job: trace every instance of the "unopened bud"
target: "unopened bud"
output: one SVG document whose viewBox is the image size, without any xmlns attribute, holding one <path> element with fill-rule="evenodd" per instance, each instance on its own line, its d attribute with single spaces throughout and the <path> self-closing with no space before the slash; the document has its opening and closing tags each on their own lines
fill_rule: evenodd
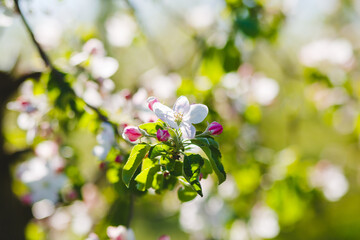
<svg viewBox="0 0 360 240">
<path fill-rule="evenodd" d="M 169 137 L 170 139 L 170 134 L 167 130 L 163 130 L 159 129 L 158 130 L 156 135 L 158 140 L 162 142 L 168 141 Z"/>
<path fill-rule="evenodd" d="M 115 159 L 115 162 L 120 163 L 124 162 L 123 161 L 123 156 L 119 155 L 117 155 Z"/>
<path fill-rule="evenodd" d="M 142 135 L 142 134 L 138 128 L 134 126 L 127 126 L 124 130 L 122 136 L 125 140 L 127 140 L 131 142 L 134 142 L 139 139 Z"/>
<path fill-rule="evenodd" d="M 219 135 L 223 132 L 223 128 L 221 124 L 217 122 L 213 121 L 215 122 L 210 123 L 209 128 L 208 126 L 208 130 L 211 134 L 212 135 Z"/>
</svg>

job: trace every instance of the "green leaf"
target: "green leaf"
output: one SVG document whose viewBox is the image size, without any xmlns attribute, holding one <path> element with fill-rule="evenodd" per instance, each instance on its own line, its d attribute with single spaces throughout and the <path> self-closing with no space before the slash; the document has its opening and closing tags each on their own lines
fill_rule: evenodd
<svg viewBox="0 0 360 240">
<path fill-rule="evenodd" d="M 144 191 L 152 186 L 153 178 L 154 180 L 154 175 L 160 170 L 160 166 L 155 164 L 154 161 L 148 158 L 144 158 L 141 171 L 134 180 L 138 182 L 137 187 L 137 189 L 141 191 Z"/>
<path fill-rule="evenodd" d="M 141 163 L 142 160 L 150 149 L 150 146 L 147 144 L 136 144 L 138 145 L 134 146 L 126 163 L 123 169 L 122 176 L 123 181 L 126 186 L 129 187 L 130 182 L 136 170 Z"/>
<path fill-rule="evenodd" d="M 210 162 L 212 167 L 218 178 L 220 184 L 226 180 L 226 174 L 223 166 L 221 162 L 221 154 L 217 147 L 218 145 L 214 139 L 210 138 L 196 138 L 191 140 L 192 143 L 200 147 L 204 152 L 207 156 Z"/>
<path fill-rule="evenodd" d="M 170 147 L 162 143 L 156 145 L 150 150 L 149 155 L 149 157 L 153 159 L 154 158 L 158 156 L 167 154 L 170 148 Z"/>
<path fill-rule="evenodd" d="M 203 196 L 201 186 L 199 180 L 199 176 L 202 165 L 203 167 L 204 162 L 203 158 L 198 154 L 190 154 L 184 156 L 184 163 L 183 168 L 186 179 L 187 179 L 194 190 L 201 196 Z"/>
<path fill-rule="evenodd" d="M 163 186 L 164 181 L 164 177 L 162 172 L 160 171 L 158 172 L 157 172 L 154 178 L 152 183 L 152 187 L 156 190 L 157 193 L 159 193 Z"/>
<path fill-rule="evenodd" d="M 187 202 L 193 200 L 197 195 L 197 193 L 186 180 L 182 177 L 178 177 L 178 179 L 183 186 L 184 187 L 179 188 L 177 193 L 178 195 L 179 200 L 183 202 Z"/>
<path fill-rule="evenodd" d="M 145 131 L 149 134 L 152 135 L 156 135 L 158 129 L 162 129 L 162 121 L 157 121 L 155 122 L 142 124 L 140 125 L 139 126 L 140 129 Z"/>
<path fill-rule="evenodd" d="M 177 193 L 178 195 L 179 200 L 182 202 L 187 202 L 192 200 L 197 196 L 197 192 L 195 191 L 189 186 L 190 187 L 183 187 L 179 188 Z"/>
<path fill-rule="evenodd" d="M 182 176 L 183 172 L 183 163 L 180 161 L 176 160 L 174 163 L 174 165 L 172 169 L 170 171 L 171 175 L 176 176 Z"/>
</svg>

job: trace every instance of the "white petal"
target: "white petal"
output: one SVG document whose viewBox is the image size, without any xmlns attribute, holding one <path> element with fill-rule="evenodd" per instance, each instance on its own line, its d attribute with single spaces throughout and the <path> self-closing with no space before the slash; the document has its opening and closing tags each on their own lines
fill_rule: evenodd
<svg viewBox="0 0 360 240">
<path fill-rule="evenodd" d="M 158 102 L 155 102 L 153 106 L 153 110 L 156 116 L 162 120 L 173 128 L 178 129 L 178 125 L 176 124 L 173 110 L 172 110 L 168 107 Z"/>
<path fill-rule="evenodd" d="M 208 113 L 208 107 L 202 104 L 193 104 L 191 105 L 190 106 L 190 110 L 188 114 L 183 118 L 184 121 L 188 121 L 191 123 L 196 124 L 202 122 L 206 117 Z"/>
<path fill-rule="evenodd" d="M 190 107 L 188 99 L 184 96 L 180 96 L 175 103 L 173 107 L 173 111 L 176 112 L 184 114 L 188 113 L 190 109 Z"/>
<path fill-rule="evenodd" d="M 191 139 L 195 137 L 196 131 L 195 127 L 192 125 L 188 123 L 182 122 L 180 125 L 180 129 L 182 133 L 182 137 L 185 139 Z"/>
</svg>

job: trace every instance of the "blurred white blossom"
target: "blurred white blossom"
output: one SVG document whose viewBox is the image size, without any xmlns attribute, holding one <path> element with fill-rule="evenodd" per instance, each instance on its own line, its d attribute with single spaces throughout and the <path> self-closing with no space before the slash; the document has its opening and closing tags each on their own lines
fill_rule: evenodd
<svg viewBox="0 0 360 240">
<path fill-rule="evenodd" d="M 17 119 L 17 123 L 20 128 L 27 131 L 27 136 L 26 138 L 28 143 L 32 142 L 37 132 L 37 128 L 41 123 L 42 118 L 46 114 L 49 109 L 48 108 L 47 98 L 44 94 L 34 95 L 33 90 L 33 85 L 32 81 L 27 81 L 22 84 L 20 91 L 20 95 L 15 101 L 7 103 L 7 108 L 11 110 L 20 112 L 20 113 Z"/>
<path fill-rule="evenodd" d="M 137 27 L 136 23 L 132 17 L 126 14 L 118 14 L 120 15 L 115 15 L 110 18 L 106 21 L 106 25 L 107 37 L 109 41 L 113 46 L 120 47 L 126 47 L 130 46 L 135 36 L 137 31 Z"/>
<path fill-rule="evenodd" d="M 279 233 L 280 231 L 280 227 L 278 223 L 278 218 L 276 213 L 270 208 L 266 206 L 260 205 L 255 205 L 251 213 L 251 217 L 249 222 L 249 226 L 250 232 L 254 237 L 258 237 L 268 239 L 276 237 Z"/>
<path fill-rule="evenodd" d="M 340 167 L 337 166 L 325 160 L 321 160 L 314 168 L 310 169 L 309 176 L 309 181 L 310 185 L 323 191 L 325 197 L 330 201 L 337 201 L 341 198 L 348 192 L 349 184 Z"/>
<path fill-rule="evenodd" d="M 303 47 L 300 52 L 300 60 L 304 65 L 311 66 L 317 66 L 322 63 L 326 62 L 337 65 L 346 65 L 350 63 L 353 57 L 353 49 L 352 45 L 348 40 L 344 39 L 322 39 L 311 42 Z"/>
</svg>

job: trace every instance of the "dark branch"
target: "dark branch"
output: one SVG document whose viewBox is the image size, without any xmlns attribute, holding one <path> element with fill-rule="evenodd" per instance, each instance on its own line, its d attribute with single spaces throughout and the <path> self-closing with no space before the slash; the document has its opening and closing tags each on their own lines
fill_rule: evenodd
<svg viewBox="0 0 360 240">
<path fill-rule="evenodd" d="M 40 55 L 47 67 L 48 67 L 53 71 L 59 72 L 54 66 L 46 53 L 36 39 L 21 10 L 19 4 L 19 0 L 14 0 L 15 4 L 16 10 L 19 14 L 28 32 L 29 33 L 34 44 L 37 48 Z M 108 118 L 103 114 L 101 113 L 99 109 L 86 103 L 87 106 L 96 112 L 96 113 L 101 120 L 105 122 L 109 122 Z M 34 74 L 28 76 L 24 76 L 24 78 L 20 78 L 18 82 L 17 80 L 18 85 L 19 85 L 28 78 L 33 77 L 33 78 L 37 77 L 41 75 L 41 73 L 32 73 Z"/>
<path fill-rule="evenodd" d="M 19 150 L 10 154 L 9 153 L 7 159 L 9 162 L 13 162 L 18 159 L 23 155 L 33 152 L 33 149 L 31 148 L 27 148 L 25 149 Z"/>
<path fill-rule="evenodd" d="M 12 85 L 12 88 L 15 90 L 25 81 L 30 78 L 38 80 L 40 77 L 42 73 L 43 72 L 31 72 L 33 73 L 29 73 L 19 77 Z"/>
<path fill-rule="evenodd" d="M 86 106 L 93 110 L 98 116 L 100 120 L 104 121 L 102 122 L 106 122 L 110 123 L 109 119 L 103 114 L 101 113 L 99 109 L 85 102 Z"/>
<path fill-rule="evenodd" d="M 35 38 L 35 37 L 32 31 L 23 14 L 20 8 L 19 4 L 19 0 L 14 0 L 16 10 L 19 14 L 33 42 L 37 48 L 38 51 L 40 55 L 47 67 L 54 69 L 54 67 L 52 63 L 47 55 Z"/>
</svg>

